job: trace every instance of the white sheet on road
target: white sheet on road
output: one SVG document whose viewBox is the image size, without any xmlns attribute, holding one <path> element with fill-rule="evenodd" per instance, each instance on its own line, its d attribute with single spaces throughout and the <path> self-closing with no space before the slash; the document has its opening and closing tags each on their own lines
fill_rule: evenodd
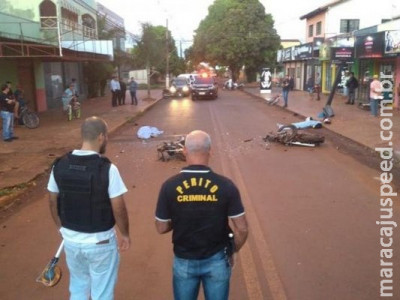
<svg viewBox="0 0 400 300">
<path fill-rule="evenodd" d="M 144 139 L 148 139 L 152 137 L 156 137 L 159 135 L 163 134 L 163 131 L 160 131 L 158 128 L 149 126 L 141 126 L 137 132 L 138 139 L 139 138 Z"/>
</svg>

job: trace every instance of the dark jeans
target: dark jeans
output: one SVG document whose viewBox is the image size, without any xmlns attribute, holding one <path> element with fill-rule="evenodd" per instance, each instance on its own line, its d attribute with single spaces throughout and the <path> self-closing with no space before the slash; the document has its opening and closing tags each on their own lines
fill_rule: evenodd
<svg viewBox="0 0 400 300">
<path fill-rule="evenodd" d="M 288 105 L 288 98 L 289 90 L 283 89 L 282 91 L 284 102 L 284 107 L 287 107 Z"/>
<path fill-rule="evenodd" d="M 355 90 L 353 89 L 349 89 L 348 92 L 348 100 L 347 102 L 351 104 L 354 104 L 355 98 Z"/>
<path fill-rule="evenodd" d="M 136 91 L 130 91 L 131 99 L 132 102 L 130 103 L 136 105 L 138 104 L 138 101 L 136 95 Z"/>
<path fill-rule="evenodd" d="M 118 100 L 119 104 L 120 105 L 121 105 L 125 104 L 126 90 L 124 91 L 120 91 Z"/>
<path fill-rule="evenodd" d="M 116 102 L 119 101 L 119 97 L 120 91 L 118 90 L 114 90 L 116 91 L 112 91 L 112 105 L 113 107 L 117 106 L 118 103 Z"/>
</svg>

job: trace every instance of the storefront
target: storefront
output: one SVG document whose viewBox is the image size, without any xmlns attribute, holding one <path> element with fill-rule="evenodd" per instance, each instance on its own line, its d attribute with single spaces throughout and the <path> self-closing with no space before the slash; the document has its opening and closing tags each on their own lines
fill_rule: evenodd
<svg viewBox="0 0 400 300">
<path fill-rule="evenodd" d="M 369 102 L 369 85 L 372 80 L 373 75 L 378 75 L 386 91 L 383 94 L 385 100 L 391 100 L 394 102 L 394 106 L 398 107 L 398 89 L 400 84 L 399 81 L 400 79 L 398 74 L 400 66 L 399 58 L 400 52 L 400 31 L 388 31 L 384 32 L 379 32 L 356 37 L 355 48 L 356 53 L 355 57 L 359 60 L 359 79 L 360 83 L 359 87 L 358 100 L 362 102 Z"/>
</svg>

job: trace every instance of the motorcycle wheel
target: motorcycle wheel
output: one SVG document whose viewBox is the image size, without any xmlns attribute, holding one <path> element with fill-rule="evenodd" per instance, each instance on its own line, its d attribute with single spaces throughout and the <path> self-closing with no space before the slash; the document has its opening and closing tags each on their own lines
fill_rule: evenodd
<svg viewBox="0 0 400 300">
<path fill-rule="evenodd" d="M 297 134 L 297 128 L 293 125 L 286 125 L 281 127 L 278 129 L 277 140 L 285 144 L 295 141 L 295 138 Z"/>
<path fill-rule="evenodd" d="M 38 127 L 40 122 L 39 118 L 37 114 L 33 112 L 25 112 L 22 117 L 22 120 L 25 126 L 30 129 L 33 129 Z"/>
</svg>

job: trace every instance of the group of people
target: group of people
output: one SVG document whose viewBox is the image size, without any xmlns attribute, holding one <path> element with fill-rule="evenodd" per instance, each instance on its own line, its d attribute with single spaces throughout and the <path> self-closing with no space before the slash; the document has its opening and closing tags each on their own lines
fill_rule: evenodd
<svg viewBox="0 0 400 300">
<path fill-rule="evenodd" d="M 75 150 L 56 160 L 53 166 L 48 185 L 50 195 L 49 202 L 51 214 L 63 238 L 67 265 L 70 272 L 69 292 L 71 300 L 109 300 L 114 298 L 114 288 L 117 281 L 119 265 L 119 251 L 127 251 L 131 244 L 128 212 L 126 208 L 124 197 L 127 189 L 116 166 L 104 156 L 108 140 L 107 123 L 99 117 L 90 117 L 84 121 L 81 127 L 82 145 L 81 149 Z M 173 291 L 175 299 L 196 300 L 202 283 L 206 300 L 228 299 L 231 271 L 235 261 L 235 255 L 246 241 L 248 231 L 245 213 L 238 188 L 230 179 L 214 172 L 209 166 L 211 143 L 210 135 L 202 131 L 197 130 L 187 134 L 184 150 L 188 166 L 182 169 L 180 173 L 166 180 L 161 186 L 155 211 L 155 229 L 161 234 L 172 231 L 172 237 L 174 257 L 173 266 Z M 117 237 L 114 224 L 121 234 Z"/>
<path fill-rule="evenodd" d="M 22 88 L 18 85 L 14 93 L 12 90 L 12 82 L 8 81 L 1 86 L 0 101 L 0 110 L 2 121 L 2 138 L 4 142 L 11 142 L 16 139 L 18 139 L 18 137 L 14 135 L 14 121 L 18 122 L 19 118 L 19 114 L 20 108 L 24 106 L 25 104 Z"/>
<path fill-rule="evenodd" d="M 119 105 L 125 105 L 126 91 L 127 87 L 126 83 L 122 80 L 119 80 L 117 76 L 113 76 L 110 82 L 110 88 L 112 95 L 112 107 L 115 107 Z M 130 80 L 129 83 L 129 89 L 131 97 L 131 104 L 134 105 L 138 105 L 138 100 L 136 94 L 138 87 L 138 85 L 133 76 Z"/>
<path fill-rule="evenodd" d="M 377 117 L 378 113 L 379 102 L 382 98 L 382 85 L 377 74 L 374 74 L 372 80 L 369 85 L 369 100 L 371 115 Z M 355 96 L 356 90 L 360 84 L 354 75 L 354 72 L 350 72 L 348 77 L 345 83 L 345 94 L 348 100 L 345 104 L 354 105 L 355 101 Z"/>
</svg>

